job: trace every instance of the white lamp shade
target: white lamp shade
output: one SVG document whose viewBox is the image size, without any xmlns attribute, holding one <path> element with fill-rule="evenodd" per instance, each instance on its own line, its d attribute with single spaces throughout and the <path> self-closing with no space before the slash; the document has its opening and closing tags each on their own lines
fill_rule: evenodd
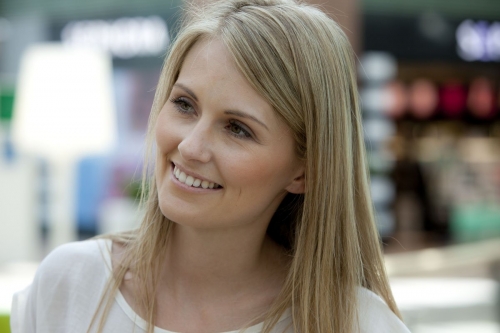
<svg viewBox="0 0 500 333">
<path fill-rule="evenodd" d="M 17 147 L 23 151 L 40 155 L 54 161 L 72 161 L 84 155 L 105 152 L 114 145 L 116 138 L 116 117 L 113 100 L 111 59 L 107 54 L 97 50 L 78 47 L 64 46 L 58 43 L 36 44 L 27 50 L 22 58 L 14 108 L 13 125 L 13 140 Z"/>
</svg>

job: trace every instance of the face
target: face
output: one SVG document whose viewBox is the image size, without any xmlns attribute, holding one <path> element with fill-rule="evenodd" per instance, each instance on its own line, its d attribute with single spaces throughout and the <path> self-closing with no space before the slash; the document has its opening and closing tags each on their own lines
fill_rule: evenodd
<svg viewBox="0 0 500 333">
<path fill-rule="evenodd" d="M 173 222 L 200 228 L 225 228 L 254 224 L 267 225 L 270 219 L 287 192 L 302 193 L 304 184 L 303 165 L 295 153 L 295 144 L 290 129 L 278 118 L 270 104 L 253 89 L 238 69 L 222 42 L 215 40 L 197 42 L 189 52 L 183 63 L 178 77 L 169 96 L 158 117 L 156 125 L 156 140 L 158 149 L 156 178 L 160 208 L 163 214 Z"/>
</svg>

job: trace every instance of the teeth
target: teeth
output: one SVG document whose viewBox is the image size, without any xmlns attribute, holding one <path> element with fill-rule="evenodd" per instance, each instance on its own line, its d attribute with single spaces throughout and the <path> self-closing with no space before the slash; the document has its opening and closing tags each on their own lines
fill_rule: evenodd
<svg viewBox="0 0 500 333">
<path fill-rule="evenodd" d="M 184 172 L 180 171 L 175 165 L 174 170 L 174 174 L 177 179 L 181 182 L 189 186 L 197 187 L 201 187 L 204 189 L 210 188 L 211 189 L 220 187 L 219 185 L 212 182 L 209 182 L 205 180 L 202 181 L 202 180 L 195 178 L 191 176 L 187 176 Z"/>
<path fill-rule="evenodd" d="M 181 172 L 178 179 L 180 180 L 178 181 L 185 183 L 187 177 L 185 173 L 183 172 Z"/>
</svg>

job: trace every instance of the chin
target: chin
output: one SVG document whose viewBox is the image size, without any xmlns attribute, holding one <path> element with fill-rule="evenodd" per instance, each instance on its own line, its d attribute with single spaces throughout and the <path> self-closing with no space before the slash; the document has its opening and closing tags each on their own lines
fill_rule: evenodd
<svg viewBox="0 0 500 333">
<path fill-rule="evenodd" d="M 161 203 L 161 200 L 159 206 L 161 212 L 165 218 L 177 224 L 182 225 L 194 227 L 206 227 L 206 222 L 207 220 L 206 215 L 200 212 L 196 212 L 186 213 L 187 209 L 184 209 L 178 205 L 170 203 Z M 200 218 L 201 215 L 204 218 Z"/>
</svg>

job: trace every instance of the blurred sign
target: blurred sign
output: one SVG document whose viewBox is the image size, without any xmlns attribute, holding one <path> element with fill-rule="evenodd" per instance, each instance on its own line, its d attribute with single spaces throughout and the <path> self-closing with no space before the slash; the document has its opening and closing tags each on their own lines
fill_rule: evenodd
<svg viewBox="0 0 500 333">
<path fill-rule="evenodd" d="M 496 62 L 500 61 L 500 21 L 461 19 L 447 17 L 435 12 L 412 16 L 404 17 L 380 14 L 364 14 L 364 34 L 363 38 L 365 51 L 382 51 L 391 53 L 399 61 L 403 60 L 420 61 L 467 61 Z"/>
<path fill-rule="evenodd" d="M 458 54 L 463 60 L 470 61 L 500 61 L 500 22 L 495 22 L 491 24 L 485 21 L 481 21 L 475 22 L 471 20 L 464 20 L 458 27 L 456 31 L 457 49 Z"/>
<path fill-rule="evenodd" d="M 141 57 L 158 56 L 164 53 L 170 41 L 169 32 L 166 22 L 160 16 L 150 16 L 148 17 L 125 17 L 112 20 L 90 20 L 74 21 L 70 22 L 64 26 L 61 32 L 61 41 L 65 44 L 96 47 L 102 50 L 108 51 L 114 57 L 126 59 L 137 57 Z"/>
</svg>

